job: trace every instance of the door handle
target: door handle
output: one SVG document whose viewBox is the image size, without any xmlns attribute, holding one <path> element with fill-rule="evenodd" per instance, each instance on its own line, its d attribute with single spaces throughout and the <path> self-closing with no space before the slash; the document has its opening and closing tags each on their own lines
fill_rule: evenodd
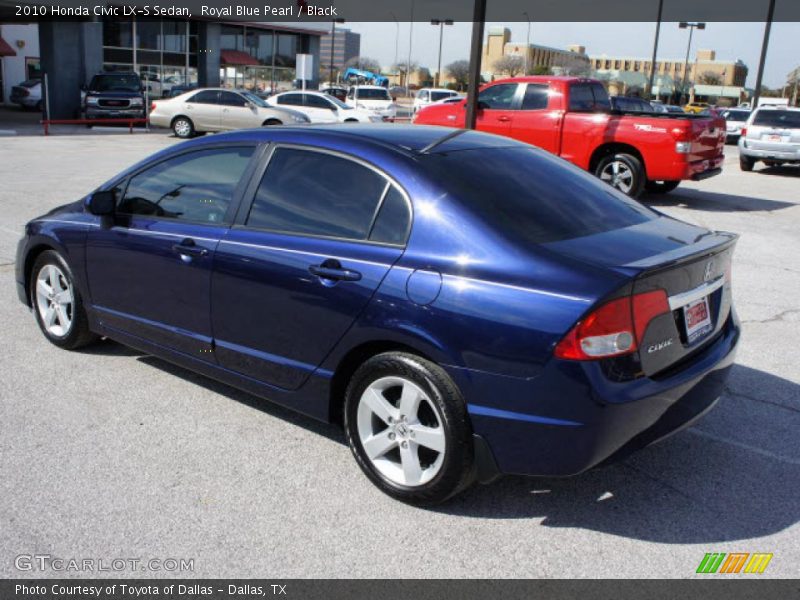
<svg viewBox="0 0 800 600">
<path fill-rule="evenodd" d="M 362 277 L 361 273 L 353 270 L 342 268 L 340 262 L 334 259 L 325 260 L 321 265 L 312 265 L 308 267 L 308 271 L 321 279 L 339 281 L 359 281 Z"/>
<path fill-rule="evenodd" d="M 511 120 L 511 118 L 507 116 L 498 116 L 497 119 L 498 121 L 503 122 L 507 122 Z"/>
<path fill-rule="evenodd" d="M 193 239 L 189 238 L 186 238 L 179 243 L 172 246 L 173 251 L 183 256 L 199 257 L 206 256 L 208 252 L 207 248 L 198 247 Z"/>
</svg>

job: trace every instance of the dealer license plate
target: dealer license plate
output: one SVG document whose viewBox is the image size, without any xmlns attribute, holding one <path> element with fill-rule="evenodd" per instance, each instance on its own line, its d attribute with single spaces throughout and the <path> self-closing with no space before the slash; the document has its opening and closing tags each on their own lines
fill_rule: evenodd
<svg viewBox="0 0 800 600">
<path fill-rule="evenodd" d="M 684 317 L 688 343 L 690 344 L 701 337 L 707 334 L 712 328 L 708 299 L 707 296 L 683 307 Z"/>
</svg>

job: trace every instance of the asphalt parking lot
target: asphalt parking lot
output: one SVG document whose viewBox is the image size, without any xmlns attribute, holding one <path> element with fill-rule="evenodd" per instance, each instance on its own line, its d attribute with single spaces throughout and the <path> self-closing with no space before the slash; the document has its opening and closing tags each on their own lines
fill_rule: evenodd
<svg viewBox="0 0 800 600">
<path fill-rule="evenodd" d="M 644 196 L 643 202 L 672 216 L 705 226 L 741 233 L 733 270 L 735 302 L 745 327 L 737 362 L 720 405 L 697 425 L 614 466 L 564 480 L 511 478 L 473 489 L 436 510 L 415 509 L 390 500 L 371 485 L 357 467 L 339 431 L 109 341 L 72 354 L 47 343 L 26 308 L 18 302 L 13 283 L 14 250 L 26 220 L 79 197 L 126 166 L 177 140 L 163 133 L 3 137 L 0 148 L 0 314 L 3 350 L 0 362 L 0 577 L 82 576 L 92 573 L 20 572 L 13 563 L 19 554 L 44 554 L 65 558 L 193 558 L 195 571 L 180 575 L 204 577 L 691 577 L 706 552 L 769 552 L 775 555 L 763 577 L 797 577 L 800 560 L 800 366 L 800 168 L 763 168 L 749 174 L 739 171 L 736 147 L 728 146 L 724 174 L 702 183 L 687 183 L 668 196 Z M 123 571 L 112 576 L 161 576 L 175 573 Z"/>
</svg>

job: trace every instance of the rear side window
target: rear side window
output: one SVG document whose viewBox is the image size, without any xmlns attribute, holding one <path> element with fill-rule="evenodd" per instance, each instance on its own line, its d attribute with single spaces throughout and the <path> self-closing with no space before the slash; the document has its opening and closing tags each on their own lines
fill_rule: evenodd
<svg viewBox="0 0 800 600">
<path fill-rule="evenodd" d="M 544 84 L 528 84 L 522 102 L 522 110 L 537 110 L 546 109 L 548 106 L 548 85 Z"/>
<path fill-rule="evenodd" d="M 373 226 L 369 238 L 372 241 L 398 245 L 404 244 L 407 237 L 411 218 L 410 209 L 408 203 L 400 191 L 391 185 L 386 193 Z"/>
<path fill-rule="evenodd" d="M 503 235 L 526 243 L 544 243 L 565 240 L 630 226 L 657 218 L 654 212 L 580 169 L 541 150 L 522 147 L 512 148 L 479 149 L 426 155 L 424 159 L 433 179 L 445 186 L 461 204 Z"/>
<path fill-rule="evenodd" d="M 506 110 L 511 110 L 513 107 L 513 102 L 518 86 L 517 84 L 498 84 L 485 89 L 479 93 L 478 100 L 480 106 L 487 109 Z"/>
<path fill-rule="evenodd" d="M 781 128 L 785 128 L 800 129 L 800 111 L 794 111 L 770 109 L 760 109 L 756 114 L 753 121 L 753 125 Z"/>
<path fill-rule="evenodd" d="M 185 154 L 163 161 L 131 178 L 116 211 L 122 214 L 141 215 L 198 222 L 217 223 L 223 222 L 237 186 L 254 151 L 253 147 L 209 149 Z"/>
<path fill-rule="evenodd" d="M 383 223 L 398 212 L 392 199 L 391 205 L 386 205 L 386 215 L 380 218 L 377 226 L 373 227 L 379 207 L 389 184 L 386 178 L 366 166 L 343 157 L 320 152 L 289 148 L 278 148 L 272 156 L 258 189 L 246 222 L 246 226 L 289 233 L 361 240 L 390 241 L 394 224 Z"/>
<path fill-rule="evenodd" d="M 601 84 L 597 83 L 574 83 L 570 86 L 569 107 L 569 111 L 580 112 L 588 112 L 605 111 L 610 110 L 611 106 L 609 98 L 607 93 Z"/>
<path fill-rule="evenodd" d="M 219 92 L 206 90 L 197 93 L 189 98 L 187 102 L 193 103 L 206 104 L 217 104 L 218 100 Z"/>
</svg>

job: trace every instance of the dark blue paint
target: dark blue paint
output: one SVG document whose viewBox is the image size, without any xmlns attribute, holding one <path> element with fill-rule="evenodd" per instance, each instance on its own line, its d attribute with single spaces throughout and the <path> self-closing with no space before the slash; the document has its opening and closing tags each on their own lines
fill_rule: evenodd
<svg viewBox="0 0 800 600">
<path fill-rule="evenodd" d="M 414 153 L 453 130 L 421 127 L 349 125 L 345 127 L 271 128 L 204 137 L 163 150 L 100 187 L 107 190 L 135 171 L 178 152 L 225 143 L 293 143 L 357 156 L 390 176 L 408 194 L 413 206 L 413 224 L 406 248 L 249 230 L 241 225 L 249 197 L 237 198 L 228 215 L 239 215 L 226 225 L 204 225 L 143 218 L 116 225 L 87 213 L 81 201 L 67 205 L 29 223 L 19 249 L 16 274 L 22 300 L 26 301 L 27 258 L 44 246 L 60 250 L 70 264 L 95 331 L 322 420 L 330 419 L 343 399 L 331 396 L 332 383 L 344 358 L 366 344 L 408 348 L 439 363 L 456 382 L 469 408 L 473 429 L 488 442 L 503 472 L 553 475 L 575 474 L 604 460 L 677 406 L 699 411 L 720 392 L 738 341 L 739 325 L 733 310 L 718 328 L 719 336 L 675 373 L 656 379 L 641 377 L 623 382 L 610 379 L 600 364 L 555 360 L 551 352 L 560 338 L 599 301 L 628 286 L 645 267 L 719 242 L 707 230 L 662 218 L 634 227 L 547 245 L 522 245 L 489 228 L 480 216 L 466 210 L 425 170 L 424 158 Z M 516 145 L 513 140 L 471 132 L 443 144 L 436 152 Z M 330 281 L 313 274 L 309 268 L 331 259 L 362 276 L 356 281 Z M 209 254 L 185 259 L 172 246 L 190 237 Z"/>
</svg>

